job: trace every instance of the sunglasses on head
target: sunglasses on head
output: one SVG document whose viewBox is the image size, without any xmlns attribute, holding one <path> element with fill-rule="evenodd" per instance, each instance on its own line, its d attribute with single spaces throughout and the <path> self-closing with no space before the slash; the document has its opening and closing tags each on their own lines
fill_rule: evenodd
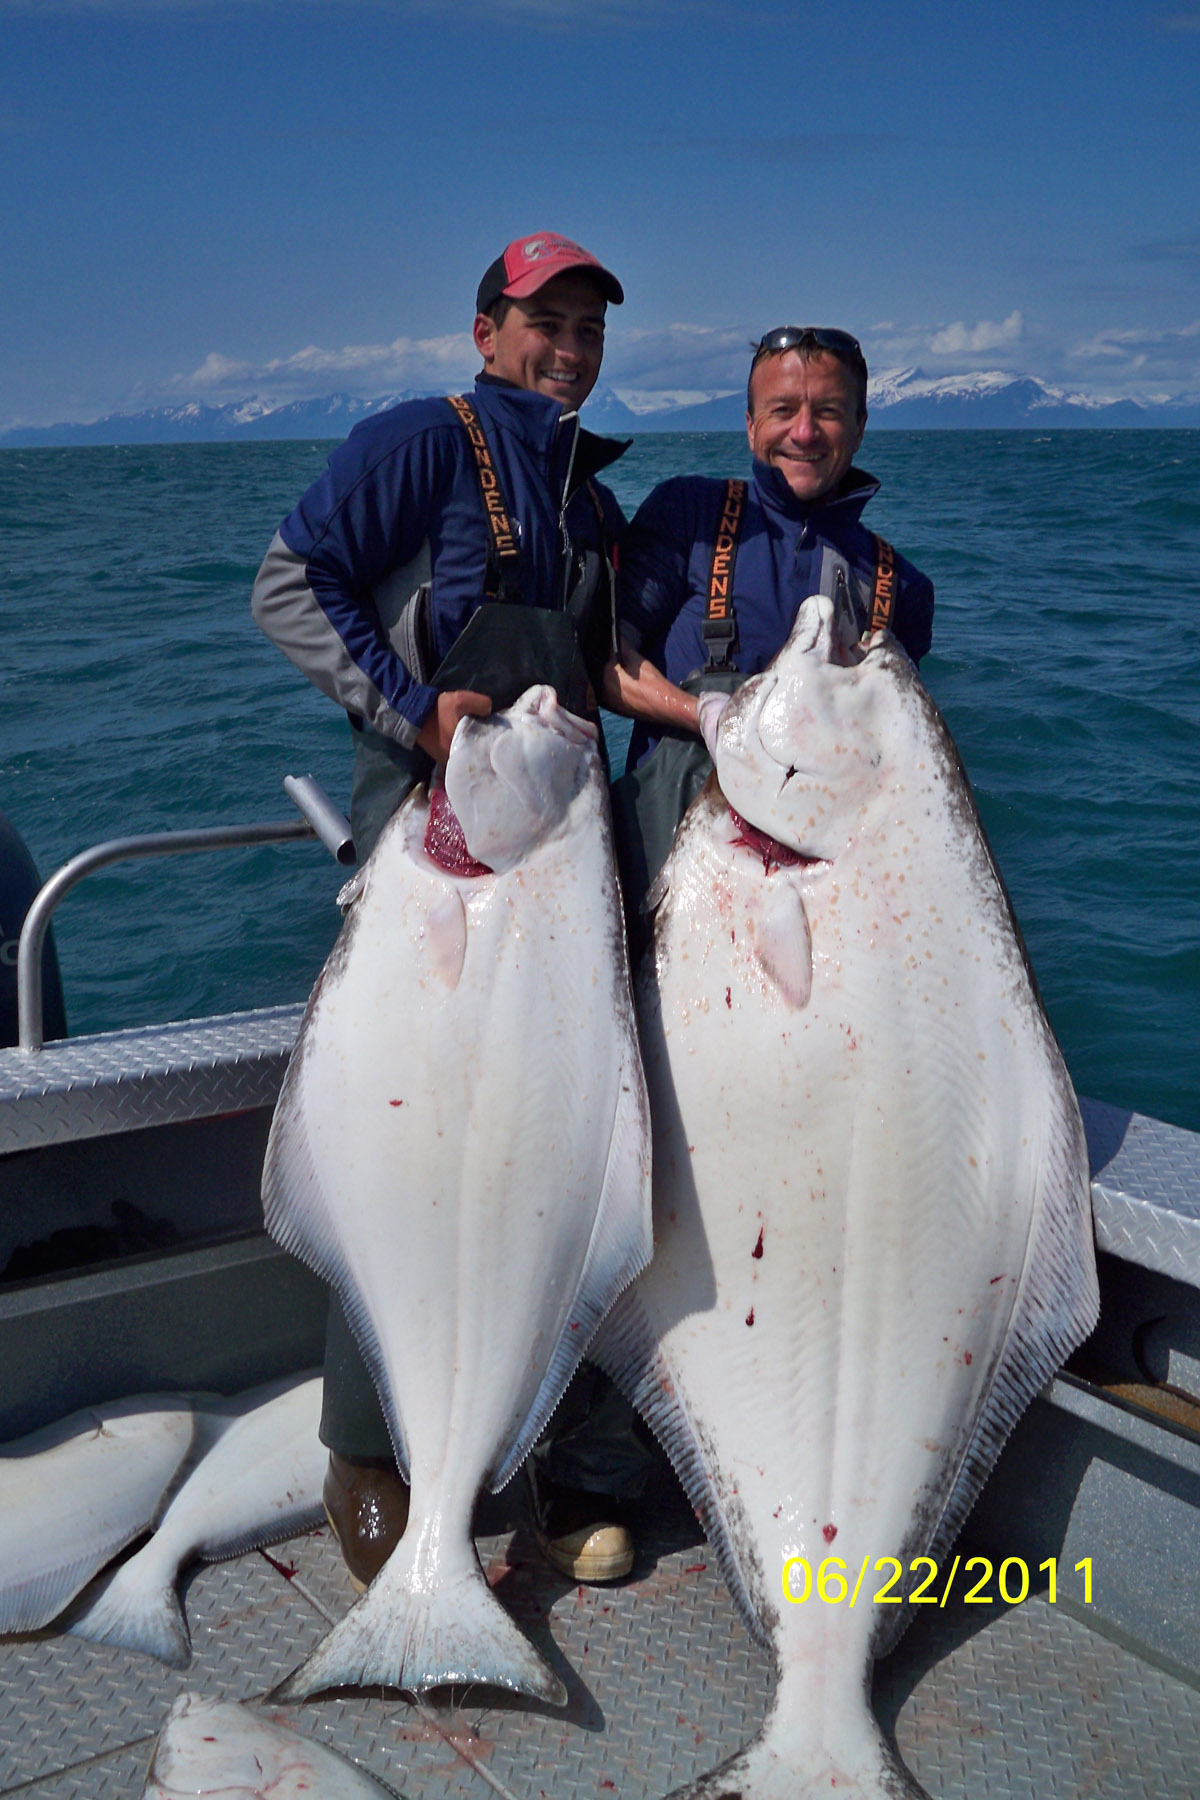
<svg viewBox="0 0 1200 1800">
<path fill-rule="evenodd" d="M 755 348 L 752 367 L 765 355 L 803 347 L 814 346 L 866 368 L 865 359 L 858 340 L 849 333 L 839 329 L 813 326 L 781 326 L 766 333 Z"/>
</svg>

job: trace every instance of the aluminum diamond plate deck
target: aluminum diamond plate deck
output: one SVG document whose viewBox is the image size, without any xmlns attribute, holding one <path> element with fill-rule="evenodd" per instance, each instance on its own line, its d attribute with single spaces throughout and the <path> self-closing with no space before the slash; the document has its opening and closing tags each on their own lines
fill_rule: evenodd
<svg viewBox="0 0 1200 1800">
<path fill-rule="evenodd" d="M 755 1732 L 771 1693 L 767 1658 L 745 1636 L 694 1525 L 676 1497 L 667 1495 L 653 1515 L 633 1580 L 605 1590 L 569 1587 L 536 1558 L 525 1524 L 494 1501 L 492 1523 L 517 1527 L 480 1541 L 481 1555 L 495 1588 L 565 1682 L 570 1699 L 562 1710 L 467 1690 L 414 1706 L 396 1694 L 363 1693 L 269 1711 L 354 1758 L 410 1800 L 547 1800 L 652 1800 L 715 1766 Z M 1060 1608 L 1037 1599 L 1009 1609 L 959 1607 L 923 1617 L 876 1674 L 875 1706 L 913 1772 L 939 1800 L 1194 1800 L 1200 1756 L 1200 1694 L 1105 1640 Z M 307 1652 L 354 1599 L 330 1537 L 322 1530 L 272 1551 L 195 1572 L 186 1595 L 195 1652 L 192 1668 L 178 1675 L 143 1657 L 48 1633 L 0 1642 L 0 1792 L 36 1800 L 137 1800 L 157 1732 L 176 1694 L 187 1689 L 222 1698 L 258 1699 Z"/>
<path fill-rule="evenodd" d="M 1083 1100 L 1081 1107 L 1088 1136 L 1091 1163 L 1093 1208 L 1098 1247 L 1128 1261 L 1200 1287 L 1200 1134 L 1095 1102 Z"/>
<path fill-rule="evenodd" d="M 237 1112 L 274 1104 L 303 1012 L 301 1006 L 286 1006 L 53 1042 L 37 1053 L 0 1048 L 0 1153 L 181 1121 Z"/>
</svg>

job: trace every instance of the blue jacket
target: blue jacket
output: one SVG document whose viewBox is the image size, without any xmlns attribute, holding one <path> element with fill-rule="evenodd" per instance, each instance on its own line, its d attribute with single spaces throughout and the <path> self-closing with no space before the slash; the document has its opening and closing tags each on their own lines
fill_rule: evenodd
<svg viewBox="0 0 1200 1800">
<path fill-rule="evenodd" d="M 737 632 L 731 661 L 746 676 L 763 669 L 786 640 L 801 604 L 810 594 L 831 589 L 821 581 L 831 557 L 845 561 L 852 590 L 869 591 L 874 581 L 875 551 L 873 535 L 861 522 L 862 511 L 881 485 L 867 473 L 851 468 L 836 493 L 814 507 L 800 504 L 777 469 L 755 459 L 739 537 L 734 574 L 733 603 Z M 642 504 L 622 539 L 619 616 L 621 636 L 678 684 L 704 668 L 707 658 L 702 632 L 708 594 L 714 540 L 725 497 L 724 481 L 697 476 L 671 479 L 657 486 Z M 915 662 L 930 647 L 934 598 L 930 579 L 897 554 L 897 591 L 891 629 Z M 640 724 L 633 732 L 628 766 L 641 762 L 657 740 Z"/>
<path fill-rule="evenodd" d="M 426 683 L 484 597 L 489 544 L 475 460 L 466 432 L 444 399 L 407 401 L 359 423 L 280 528 L 259 571 L 250 605 L 258 624 L 308 677 L 359 722 L 408 747 L 435 704 L 436 690 Z M 579 548 L 604 549 L 595 507 L 584 483 L 621 454 L 625 446 L 590 433 L 545 396 L 482 376 L 472 397 L 521 543 L 521 590 L 531 605 L 561 607 Z M 610 490 L 595 483 L 610 544 L 619 537 L 625 521 Z M 423 660 L 414 654 L 411 597 L 428 585 Z"/>
</svg>

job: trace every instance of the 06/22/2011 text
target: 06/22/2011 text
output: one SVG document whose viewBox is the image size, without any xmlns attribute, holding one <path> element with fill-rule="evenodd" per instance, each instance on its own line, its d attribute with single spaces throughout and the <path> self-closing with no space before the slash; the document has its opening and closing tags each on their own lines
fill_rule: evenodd
<svg viewBox="0 0 1200 1800">
<path fill-rule="evenodd" d="M 1024 1558 L 1010 1557 L 997 1564 L 983 1555 L 966 1558 L 956 1555 L 945 1576 L 934 1559 L 924 1555 L 910 1560 L 908 1572 L 917 1582 L 907 1594 L 900 1590 L 906 1569 L 897 1557 L 864 1558 L 854 1581 L 844 1559 L 833 1555 L 823 1558 L 814 1572 L 808 1560 L 800 1556 L 789 1557 L 783 1566 L 782 1581 L 784 1599 L 796 1605 L 814 1599 L 827 1604 L 856 1604 L 860 1597 L 870 1604 L 925 1604 L 945 1607 L 960 1575 L 967 1588 L 962 1598 L 964 1604 L 1019 1604 L 1030 1597 L 1031 1592 L 1043 1593 L 1050 1604 L 1057 1602 L 1058 1565 L 1055 1557 L 1041 1562 L 1033 1573 Z M 1081 1603 L 1092 1604 L 1092 1568 L 1090 1556 L 1074 1564 L 1074 1573 L 1083 1575 Z M 862 1590 L 868 1571 L 886 1576 L 881 1584 L 864 1594 Z"/>
</svg>

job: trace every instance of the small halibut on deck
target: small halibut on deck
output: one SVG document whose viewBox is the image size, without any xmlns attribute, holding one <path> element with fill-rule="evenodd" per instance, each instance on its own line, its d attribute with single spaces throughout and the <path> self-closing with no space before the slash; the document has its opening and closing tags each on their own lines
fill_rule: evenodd
<svg viewBox="0 0 1200 1800">
<path fill-rule="evenodd" d="M 380 1393 L 400 1467 L 412 1483 L 407 1533 L 365 1595 L 277 1692 L 290 1700 L 333 1686 L 381 1684 L 413 1690 L 451 1682 L 484 1682 L 561 1701 L 565 1691 L 489 1591 L 470 1538 L 473 1503 L 484 1484 L 499 1490 L 527 1456 L 607 1310 L 650 1258 L 649 1120 L 626 962 L 604 772 L 595 728 L 562 710 L 550 688 L 533 688 L 504 713 L 459 724 L 441 789 L 416 791 L 386 829 L 362 874 L 342 933 L 315 988 L 276 1110 L 263 1176 L 267 1229 L 336 1287 Z"/>
<path fill-rule="evenodd" d="M 396 1792 L 338 1753 L 247 1706 L 184 1693 L 176 1699 L 159 1736 L 142 1800 L 299 1800 L 380 1800 Z"/>
<path fill-rule="evenodd" d="M 154 1522 L 153 1536 L 132 1557 L 84 1592 L 65 1626 L 71 1635 L 152 1655 L 171 1667 L 185 1668 L 191 1660 L 191 1641 L 184 1609 L 175 1587 L 181 1570 L 193 1560 L 220 1561 L 281 1540 L 319 1523 L 322 1517 L 321 1493 L 328 1456 L 318 1437 L 323 1383 L 319 1373 L 268 1383 L 227 1400 L 212 1399 L 197 1416 L 197 1435 L 204 1450 Z"/>
<path fill-rule="evenodd" d="M 680 826 L 638 991 L 654 1130 L 655 1259 L 605 1325 L 598 1356 L 648 1418 L 673 1458 L 749 1629 L 775 1651 L 779 1681 L 763 1732 L 736 1757 L 679 1795 L 746 1800 L 899 1800 L 922 1792 L 887 1747 L 869 1708 L 870 1663 L 896 1636 L 909 1609 L 871 1602 L 890 1571 L 881 1558 L 944 1557 L 1019 1413 L 1096 1321 L 1097 1293 L 1085 1140 L 1073 1089 L 1041 1004 L 953 742 L 910 662 L 888 633 L 857 647 L 827 598 L 812 597 L 772 666 L 737 691 L 720 721 L 713 779 Z M 785 1600 L 784 1565 L 803 1557 L 813 1576 L 828 1556 L 843 1559 L 848 1590 L 842 1603 Z M 848 1594 L 864 1568 L 867 1587 L 852 1608 Z"/>
<path fill-rule="evenodd" d="M 200 1397 L 190 1394 L 139 1395 L 83 1410 L 0 1449 L 0 1634 L 37 1630 L 56 1618 L 93 1576 L 151 1524 L 163 1499 L 197 1450 Z"/>
</svg>

